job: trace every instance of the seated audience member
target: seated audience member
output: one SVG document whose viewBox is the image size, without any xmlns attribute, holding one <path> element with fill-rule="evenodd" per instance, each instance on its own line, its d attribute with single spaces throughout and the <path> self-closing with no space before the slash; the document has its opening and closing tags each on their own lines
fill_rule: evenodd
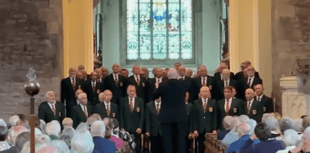
<svg viewBox="0 0 310 153">
<path fill-rule="evenodd" d="M 8 135 L 8 131 L 7 127 L 3 126 L 0 126 L 0 151 L 6 150 L 10 148 L 10 146 L 6 141 L 6 139 Z"/>
<path fill-rule="evenodd" d="M 276 119 L 277 118 L 271 117 L 270 117 L 266 119 L 265 124 L 267 124 L 269 129 L 270 129 L 271 134 L 271 138 L 276 138 L 281 139 L 281 135 L 278 122 Z"/>
<path fill-rule="evenodd" d="M 47 135 L 52 139 L 50 140 L 58 140 L 59 138 L 60 133 L 61 131 L 61 127 L 58 121 L 54 120 L 48 123 L 47 124 L 45 128 L 45 131 Z"/>
<path fill-rule="evenodd" d="M 277 121 L 279 122 L 282 118 L 281 114 L 277 112 L 272 112 L 271 115 L 276 118 Z"/>
<path fill-rule="evenodd" d="M 62 124 L 63 128 L 72 127 L 73 125 L 73 120 L 71 118 L 67 117 L 63 119 L 65 120 L 62 121 Z"/>
<path fill-rule="evenodd" d="M 9 118 L 9 122 L 7 123 L 9 123 L 9 127 L 17 126 L 18 124 L 20 119 L 19 119 L 18 115 L 14 115 Z"/>
<path fill-rule="evenodd" d="M 111 141 L 115 143 L 115 147 L 118 149 L 119 149 L 123 148 L 124 144 L 123 140 L 114 136 L 113 133 L 113 119 L 109 118 L 107 118 L 106 121 L 105 125 L 106 127 L 105 137 L 110 139 Z"/>
<path fill-rule="evenodd" d="M 49 147 L 53 147 L 51 146 L 50 145 L 51 140 L 50 137 L 44 134 L 40 134 L 35 136 L 35 152 L 38 153 L 50 153 L 46 151 L 48 150 L 44 151 L 46 152 L 42 152 L 41 148 L 42 149 L 49 146 Z M 23 146 L 21 152 L 22 153 L 30 153 L 30 141 L 27 141 Z M 54 152 L 56 153 L 56 151 L 52 152 L 54 153 Z"/>
<path fill-rule="evenodd" d="M 119 123 L 117 119 L 113 119 L 113 135 L 117 137 L 118 139 L 119 137 L 119 131 L 120 131 L 119 127 Z"/>
<path fill-rule="evenodd" d="M 304 130 L 303 125 L 302 127 L 303 119 L 299 118 L 299 119 L 294 120 L 294 129 L 297 133 L 298 131 L 298 134 L 302 134 Z"/>
<path fill-rule="evenodd" d="M 248 139 L 250 139 L 250 135 L 249 135 L 251 128 L 251 127 L 248 123 L 244 122 L 240 123 L 240 124 L 237 129 L 239 139 L 236 141 L 232 143 L 231 143 L 226 152 L 227 153 L 233 153 L 240 152 L 241 147 L 243 146 Z M 254 143 L 256 143 L 255 141 Z"/>
<path fill-rule="evenodd" d="M 304 131 L 301 142 L 297 147 L 289 151 L 291 152 L 288 153 L 306 153 L 310 152 L 310 127 L 307 127 Z"/>
<path fill-rule="evenodd" d="M 102 119 L 100 115 L 96 113 L 95 113 L 90 117 L 88 118 L 86 123 L 87 123 L 90 127 L 92 123 L 96 121 L 102 121 Z"/>
<path fill-rule="evenodd" d="M 232 122 L 234 118 L 231 116 L 225 116 L 223 120 L 223 124 L 224 130 L 219 132 L 217 138 L 219 140 L 223 140 L 223 139 L 226 135 L 226 134 L 230 132 L 232 128 L 231 123 Z"/>
<path fill-rule="evenodd" d="M 95 147 L 94 146 L 94 151 L 97 151 L 101 153 L 115 153 L 117 149 L 116 150 L 115 143 L 110 140 L 111 139 L 105 138 L 105 133 L 106 129 L 104 123 L 101 121 L 95 121 L 91 126 L 91 135 L 93 136 L 93 140 Z"/>
<path fill-rule="evenodd" d="M 228 146 L 233 142 L 234 142 L 239 139 L 238 135 L 238 131 L 237 130 L 240 123 L 239 119 L 238 118 L 237 116 L 236 118 L 234 118 L 231 124 L 232 128 L 232 130 L 228 133 L 226 135 L 222 141 L 224 145 Z"/>
<path fill-rule="evenodd" d="M 279 128 L 282 135 L 283 136 L 285 131 L 289 129 L 294 129 L 294 123 L 292 119 L 288 117 L 283 117 L 279 122 Z"/>
<path fill-rule="evenodd" d="M 18 114 L 16 115 L 20 118 L 19 119 L 18 125 L 26 127 L 28 130 L 30 128 L 28 124 L 28 122 L 27 117 L 23 114 Z"/>
<path fill-rule="evenodd" d="M 305 129 L 309 127 L 310 127 L 310 116 L 307 116 L 303 118 L 302 127 Z"/>
<path fill-rule="evenodd" d="M 8 142 L 10 145 L 14 145 L 16 141 L 16 138 L 20 133 L 28 131 L 28 129 L 23 126 L 15 126 L 11 128 L 8 136 Z"/>
<path fill-rule="evenodd" d="M 3 126 L 8 127 L 5 121 L 1 118 L 0 119 L 0 126 Z"/>
<path fill-rule="evenodd" d="M 251 135 L 250 139 L 247 140 L 244 145 L 241 149 L 240 152 L 243 153 L 274 153 L 280 150 L 286 149 L 285 148 L 285 144 L 281 141 L 274 139 L 268 139 L 272 136 L 269 128 L 267 124 L 263 123 L 260 123 L 255 127 L 254 134 Z M 259 139 L 261 142 L 257 144 L 253 144 L 254 140 L 257 140 L 255 139 Z"/>
<path fill-rule="evenodd" d="M 30 140 L 30 132 L 24 132 L 22 133 L 17 136 L 15 145 L 10 148 L 6 150 L 0 151 L 0 153 L 20 153 L 24 144 Z"/>
<path fill-rule="evenodd" d="M 65 142 L 69 148 L 70 150 L 71 148 L 71 141 L 73 137 L 76 133 L 76 131 L 71 127 L 65 127 L 63 131 L 62 132 L 62 133 L 59 138 L 61 140 Z"/>
<path fill-rule="evenodd" d="M 247 122 L 251 119 L 246 115 L 240 115 L 238 118 L 240 122 L 240 123 Z"/>
<path fill-rule="evenodd" d="M 276 153 L 287 153 L 291 150 L 295 148 L 301 141 L 301 136 L 299 136 L 297 132 L 291 129 L 289 129 L 285 131 L 284 134 L 282 141 L 284 142 L 286 146 L 285 150 L 280 150 Z"/>
<path fill-rule="evenodd" d="M 76 133 L 73 137 L 71 143 L 72 147 L 71 148 L 72 153 L 100 153 L 98 152 L 93 152 L 94 148 L 94 143 L 91 135 L 89 131 L 85 130 L 86 131 L 81 131 Z"/>
<path fill-rule="evenodd" d="M 257 122 L 255 120 L 251 119 L 250 120 L 249 119 L 247 123 L 250 125 L 251 129 L 250 130 L 250 134 L 251 136 L 254 132 L 255 126 L 256 128 Z"/>
<path fill-rule="evenodd" d="M 271 117 L 273 116 L 269 113 L 264 113 L 262 117 L 262 123 L 265 123 L 266 119 L 270 117 Z"/>
<path fill-rule="evenodd" d="M 89 131 L 90 129 L 90 127 L 88 123 L 80 123 L 76 129 L 76 132 L 87 130 Z"/>
<path fill-rule="evenodd" d="M 40 128 L 39 129 L 44 133 L 45 133 L 45 129 L 46 123 L 44 120 L 40 119 L 39 118 L 40 122 L 40 127 L 39 125 Z"/>
<path fill-rule="evenodd" d="M 70 153 L 70 151 L 67 145 L 64 141 L 60 140 L 54 140 L 50 142 L 50 146 L 53 146 L 56 150 L 57 153 Z"/>
</svg>

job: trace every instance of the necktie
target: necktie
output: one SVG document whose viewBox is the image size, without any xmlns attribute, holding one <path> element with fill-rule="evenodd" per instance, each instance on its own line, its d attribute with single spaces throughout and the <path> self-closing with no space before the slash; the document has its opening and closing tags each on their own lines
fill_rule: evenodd
<svg viewBox="0 0 310 153">
<path fill-rule="evenodd" d="M 130 98 L 129 107 L 130 107 L 130 111 L 133 111 L 133 100 L 134 99 Z"/>
<path fill-rule="evenodd" d="M 249 78 L 248 81 L 248 85 L 250 88 L 251 84 L 251 78 Z"/>
<path fill-rule="evenodd" d="M 95 82 L 92 82 L 93 93 L 94 91 L 95 93 Z"/>
<path fill-rule="evenodd" d="M 140 84 L 140 80 L 138 76 L 136 76 L 138 86 Z"/>
<path fill-rule="evenodd" d="M 206 77 L 201 78 L 203 79 L 202 84 L 202 86 L 205 86 L 206 85 L 205 78 Z"/>
<path fill-rule="evenodd" d="M 225 81 L 225 87 L 229 86 L 228 85 L 228 81 Z"/>
<path fill-rule="evenodd" d="M 56 115 L 56 111 L 55 106 L 56 105 L 52 104 L 52 109 L 54 116 Z"/>
<path fill-rule="evenodd" d="M 207 99 L 203 99 L 203 109 L 205 113 L 207 108 L 206 100 Z"/>
<path fill-rule="evenodd" d="M 159 114 L 160 110 L 159 103 L 158 104 L 157 102 L 156 107 L 157 114 Z"/>
<path fill-rule="evenodd" d="M 225 112 L 228 113 L 229 109 L 229 100 L 226 99 L 226 103 Z"/>
<path fill-rule="evenodd" d="M 110 108 L 108 103 L 107 106 L 107 115 L 110 116 Z"/>
<path fill-rule="evenodd" d="M 115 77 L 114 80 L 117 85 L 118 83 L 118 78 L 116 74 L 115 73 Z"/>
<path fill-rule="evenodd" d="M 71 82 L 74 89 L 76 84 L 75 81 L 75 77 L 72 77 L 72 81 Z"/>
<path fill-rule="evenodd" d="M 88 118 L 88 114 L 86 106 L 84 106 L 84 114 L 86 118 Z"/>
<path fill-rule="evenodd" d="M 250 111 L 251 105 L 251 101 L 248 101 L 248 109 L 247 107 L 248 111 Z"/>
<path fill-rule="evenodd" d="M 257 99 L 260 103 L 261 99 L 260 96 L 259 98 L 258 96 Z"/>
</svg>

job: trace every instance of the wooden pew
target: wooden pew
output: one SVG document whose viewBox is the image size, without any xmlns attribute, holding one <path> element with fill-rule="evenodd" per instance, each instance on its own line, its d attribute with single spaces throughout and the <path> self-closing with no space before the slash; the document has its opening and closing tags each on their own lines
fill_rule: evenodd
<svg viewBox="0 0 310 153">
<path fill-rule="evenodd" d="M 217 140 L 217 135 L 215 134 L 206 133 L 205 138 L 205 153 L 225 153 L 227 148 L 221 141 Z"/>
</svg>

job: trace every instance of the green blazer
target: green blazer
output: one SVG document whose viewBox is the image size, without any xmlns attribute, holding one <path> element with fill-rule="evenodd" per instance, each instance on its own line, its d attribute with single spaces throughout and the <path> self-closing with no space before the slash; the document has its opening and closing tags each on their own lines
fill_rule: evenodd
<svg viewBox="0 0 310 153">
<path fill-rule="evenodd" d="M 222 122 L 224 118 L 226 115 L 233 116 L 238 116 L 244 114 L 244 102 L 241 100 L 237 98 L 232 98 L 232 102 L 230 108 L 230 109 L 227 114 L 225 111 L 225 100 L 223 99 L 218 102 L 218 127 L 223 128 Z"/>
<path fill-rule="evenodd" d="M 216 101 L 213 99 L 208 98 L 206 112 L 204 112 L 203 107 L 202 101 L 201 99 L 197 100 L 194 101 L 195 117 L 195 124 L 194 129 L 196 130 L 201 134 L 206 132 L 207 133 L 211 133 L 212 131 L 217 129 L 218 119 L 217 121 L 218 113 L 218 108 Z"/>
<path fill-rule="evenodd" d="M 195 117 L 195 112 L 193 104 L 189 103 L 186 104 L 186 109 L 189 121 L 189 129 L 188 133 L 192 132 L 194 131 Z"/>
<path fill-rule="evenodd" d="M 139 128 L 143 129 L 144 121 L 144 103 L 143 99 L 139 98 L 140 97 L 135 97 L 135 102 L 133 111 L 131 113 L 129 106 L 129 101 L 128 97 L 125 97 L 120 99 L 119 120 L 120 124 L 120 128 L 123 128 L 130 133 L 136 133 L 137 128 Z"/>
<path fill-rule="evenodd" d="M 159 115 L 156 110 L 155 103 L 156 102 L 148 102 L 146 106 L 145 123 L 145 132 L 149 132 L 151 136 L 156 137 L 158 134 L 162 136 L 162 129 L 159 120 Z"/>
<path fill-rule="evenodd" d="M 254 100 L 251 106 L 250 111 L 248 111 L 247 107 L 247 103 L 245 106 L 245 111 L 246 115 L 248 115 L 250 119 L 252 119 L 256 120 L 257 123 L 261 122 L 261 121 L 263 114 L 263 104 L 265 103 L 259 102 L 254 99 Z"/>
<path fill-rule="evenodd" d="M 82 111 L 81 105 L 77 105 L 72 108 L 71 117 L 73 121 L 73 128 L 76 128 L 80 123 L 85 122 L 87 121 L 88 117 L 90 117 L 92 114 L 92 106 L 90 105 L 85 106 L 87 107 L 87 109 L 88 115 L 86 119 L 86 116 L 84 114 L 83 109 Z"/>
<path fill-rule="evenodd" d="M 118 119 L 118 105 L 114 103 L 111 103 L 110 101 L 110 111 L 111 111 L 109 115 L 108 116 L 107 111 L 104 103 L 100 103 L 94 106 L 93 111 L 95 113 L 99 114 L 103 120 L 106 116 L 107 117 Z"/>
<path fill-rule="evenodd" d="M 65 118 L 65 112 L 63 103 L 59 102 L 56 102 L 55 106 L 56 110 L 56 115 L 54 115 L 52 110 L 50 106 L 49 106 L 47 101 L 45 101 L 40 104 L 38 108 L 38 117 L 43 120 L 47 123 L 48 123 L 53 120 L 57 120 L 61 124 L 63 119 Z"/>
</svg>

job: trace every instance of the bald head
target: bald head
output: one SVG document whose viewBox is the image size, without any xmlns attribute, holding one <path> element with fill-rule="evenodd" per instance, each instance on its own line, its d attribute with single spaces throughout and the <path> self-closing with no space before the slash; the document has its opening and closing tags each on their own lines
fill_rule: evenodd
<svg viewBox="0 0 310 153">
<path fill-rule="evenodd" d="M 184 66 L 180 66 L 178 69 L 179 74 L 181 77 L 185 76 L 186 72 L 186 68 Z"/>
<path fill-rule="evenodd" d="M 207 69 L 205 65 L 201 65 L 198 71 L 199 71 L 199 75 L 203 77 L 207 76 Z"/>
<path fill-rule="evenodd" d="M 97 72 L 96 71 L 92 71 L 94 72 L 91 72 L 90 76 L 92 81 L 96 81 L 99 76 Z"/>
<path fill-rule="evenodd" d="M 247 90 L 246 88 L 245 94 L 247 101 L 250 101 L 255 97 L 255 93 L 253 89 L 252 88 L 248 88 Z"/>
<path fill-rule="evenodd" d="M 199 93 L 201 98 L 205 98 L 204 99 L 212 97 L 211 96 L 211 95 L 209 87 L 205 86 L 204 86 L 200 88 L 200 93 Z"/>
<path fill-rule="evenodd" d="M 116 73 L 114 74 L 119 73 L 120 67 L 121 66 L 117 63 L 114 63 L 112 66 L 113 73 Z"/>
<path fill-rule="evenodd" d="M 133 74 L 135 75 L 139 75 L 140 73 L 140 66 L 136 65 L 134 65 L 132 69 Z"/>
</svg>

